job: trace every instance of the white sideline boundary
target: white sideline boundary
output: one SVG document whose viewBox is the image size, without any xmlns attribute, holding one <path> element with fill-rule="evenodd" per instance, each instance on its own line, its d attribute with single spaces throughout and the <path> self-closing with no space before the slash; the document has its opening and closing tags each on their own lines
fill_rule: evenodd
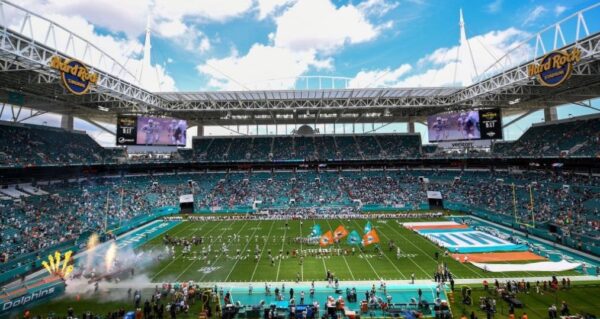
<svg viewBox="0 0 600 319">
<path fill-rule="evenodd" d="M 212 288 L 216 285 L 220 288 L 231 288 L 248 287 L 251 283 L 257 292 L 257 288 L 263 287 L 265 283 L 269 283 L 273 286 L 283 284 L 287 287 L 293 288 L 310 286 L 313 281 L 305 281 L 297 283 L 294 281 L 273 281 L 269 282 L 262 281 L 258 282 L 197 282 L 199 285 Z M 485 279 L 491 286 L 497 278 L 498 282 L 515 281 L 520 282 L 524 277 L 499 278 L 492 277 L 488 278 L 479 278 L 455 279 L 455 285 L 476 284 L 482 284 Z M 353 286 L 362 286 L 375 284 L 378 288 L 381 281 L 377 280 L 365 281 L 340 281 L 340 287 Z M 573 276 L 569 277 L 572 282 L 580 282 L 591 281 L 596 283 L 600 283 L 600 276 Z M 124 289 L 129 288 L 126 280 L 119 283 L 102 282 L 102 288 L 120 288 Z M 403 288 L 413 286 L 410 279 L 408 280 L 391 280 L 385 281 L 387 285 L 402 285 Z M 145 288 L 154 288 L 158 285 L 160 288 L 164 282 L 148 282 L 150 283 L 140 284 L 136 283 L 136 287 Z M 552 280 L 550 276 L 541 276 L 537 277 L 526 277 L 527 281 L 531 282 Z M 427 285 L 436 283 L 432 280 L 415 280 L 415 286 L 420 285 Z M 317 281 L 315 285 L 326 287 L 327 281 Z M 560 280 L 564 277 L 557 277 Z M 446 281 L 446 286 L 450 285 Z"/>
</svg>

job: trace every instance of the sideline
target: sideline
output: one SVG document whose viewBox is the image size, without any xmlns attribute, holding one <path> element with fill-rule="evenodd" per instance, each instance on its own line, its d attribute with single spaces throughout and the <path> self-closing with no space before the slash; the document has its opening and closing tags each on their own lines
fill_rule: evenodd
<svg viewBox="0 0 600 319">
<path fill-rule="evenodd" d="M 297 283 L 294 281 L 277 281 L 241 282 L 210 282 L 197 282 L 200 286 L 211 287 L 217 286 L 224 288 L 234 288 L 247 287 L 251 284 L 255 287 L 262 287 L 266 283 L 270 283 L 278 285 L 285 284 L 286 287 L 300 288 L 310 286 L 313 281 L 305 281 Z M 454 285 L 475 284 L 481 284 L 485 280 L 492 285 L 496 279 L 502 283 L 508 280 L 520 282 L 524 277 L 498 278 L 491 277 L 489 278 L 478 278 L 456 279 Z M 418 288 L 420 286 L 436 284 L 433 280 L 415 280 L 415 284 L 411 284 L 411 279 L 406 280 L 385 280 L 388 287 L 395 285 L 400 286 L 405 289 L 412 287 Z M 379 288 L 380 280 L 366 280 L 364 281 L 340 281 L 340 287 L 353 286 L 370 286 L 374 284 Z M 600 277 L 586 275 L 588 276 L 573 276 L 569 277 L 572 282 L 595 282 L 589 284 L 596 284 L 600 283 Z M 129 287 L 126 280 L 119 283 L 103 283 L 103 287 L 112 288 L 124 288 Z M 161 286 L 166 282 L 149 282 L 147 283 L 136 283 L 136 286 L 142 288 L 150 288 L 154 289 L 157 285 Z M 539 281 L 550 280 L 550 276 L 527 277 L 524 278 L 531 282 Z M 315 282 L 316 287 L 331 289 L 331 287 L 328 288 L 325 280 L 320 282 Z M 563 277 L 558 277 L 559 281 Z M 447 281 L 446 286 L 450 285 Z"/>
</svg>

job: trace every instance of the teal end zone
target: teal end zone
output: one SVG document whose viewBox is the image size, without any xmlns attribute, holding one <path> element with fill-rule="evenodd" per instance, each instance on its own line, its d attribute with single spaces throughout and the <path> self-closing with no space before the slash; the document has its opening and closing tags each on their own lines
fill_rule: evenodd
<svg viewBox="0 0 600 319">
<path fill-rule="evenodd" d="M 172 221 L 167 221 L 157 220 L 152 222 L 130 232 L 122 236 L 116 240 L 116 244 L 119 249 L 130 248 L 134 249 L 157 237 L 178 225 L 181 221 L 174 220 Z"/>
<path fill-rule="evenodd" d="M 72 240 L 64 242 L 38 252 L 34 252 L 25 254 L 18 258 L 9 260 L 7 263 L 0 265 L 5 271 L 0 274 L 0 283 L 5 283 L 17 279 L 22 275 L 28 273 L 34 269 L 38 269 L 42 267 L 41 263 L 45 258 L 38 260 L 35 255 L 38 254 L 43 257 L 53 254 L 57 251 L 63 254 L 70 250 L 75 254 L 85 249 L 87 241 L 91 233 L 83 233 L 78 240 Z M 111 229 L 112 233 L 117 236 L 125 233 L 161 217 L 179 213 L 179 207 L 171 206 L 153 208 L 149 214 L 140 216 L 122 224 L 119 227 Z M 34 259 L 34 263 L 29 261 Z M 21 266 L 16 267 L 19 263 Z"/>
<path fill-rule="evenodd" d="M 24 306 L 28 306 L 29 307 L 38 303 L 58 296 L 64 292 L 66 286 L 63 280 L 59 280 L 43 284 L 33 288 L 28 288 L 22 293 L 10 299 L 6 298 L 4 299 L 0 299 L 1 308 L 0 309 L 0 316 L 3 316 L 18 310 Z M 11 293 L 11 291 L 7 291 L 7 293 Z M 22 288 L 16 288 L 17 290 Z"/>
<path fill-rule="evenodd" d="M 45 301 L 59 296 L 65 291 L 66 284 L 61 280 L 50 283 L 44 284 L 34 288 L 29 288 L 21 294 L 9 300 L 0 294 L 0 304 L 3 306 L 0 309 L 0 315 L 16 311 L 25 305 L 29 306 L 40 301 Z M 157 237 L 178 225 L 181 221 L 169 221 L 155 220 L 129 232 L 116 239 L 116 244 L 120 249 L 127 248 L 134 249 Z M 166 209 L 160 212 L 165 215 L 173 213 L 172 209 Z M 22 289 L 22 285 L 17 285 L 13 290 Z M 156 218 L 156 215 L 144 216 L 144 218 Z M 128 229 L 132 229 L 134 225 L 124 225 Z M 74 258 L 76 260 L 81 259 L 81 255 Z M 10 289 L 7 293 L 11 293 Z"/>
<path fill-rule="evenodd" d="M 600 263 L 596 260 L 588 257 L 579 252 L 567 250 L 553 244 L 547 242 L 543 242 L 532 237 L 528 237 L 515 233 L 511 233 L 511 236 L 516 239 L 521 243 L 526 242 L 525 246 L 527 246 L 529 251 L 545 257 L 552 261 L 559 262 L 557 261 L 565 260 L 572 262 L 587 263 L 585 274 L 590 275 L 596 275 L 596 267 L 600 267 Z M 456 216 L 451 218 L 451 220 L 461 223 L 468 221 L 469 225 L 475 228 L 484 227 L 490 227 L 496 230 L 496 231 L 508 234 L 508 231 L 499 227 L 496 223 L 481 219 L 477 220 L 467 216 Z M 537 229 L 529 229 L 529 232 L 544 239 L 551 240 Z M 600 252 L 600 246 L 599 248 L 598 252 Z"/>
<path fill-rule="evenodd" d="M 117 228 L 111 230 L 112 233 L 118 236 L 119 235 L 135 229 L 139 226 L 161 217 L 179 213 L 180 210 L 179 207 L 171 206 L 162 207 L 153 209 L 151 214 L 140 216 L 131 220 Z"/>
<path fill-rule="evenodd" d="M 422 231 L 418 231 L 418 233 L 444 247 L 449 251 L 455 253 L 471 253 L 494 252 L 523 251 L 529 250 L 526 244 L 514 244 L 505 240 L 495 237 L 480 231 L 470 229 L 447 231 L 436 231 L 432 232 Z"/>
</svg>

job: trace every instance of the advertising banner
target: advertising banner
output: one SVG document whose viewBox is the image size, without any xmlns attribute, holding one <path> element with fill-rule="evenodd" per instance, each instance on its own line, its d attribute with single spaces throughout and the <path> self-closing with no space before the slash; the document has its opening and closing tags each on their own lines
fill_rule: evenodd
<svg viewBox="0 0 600 319">
<path fill-rule="evenodd" d="M 136 145 L 137 127 L 137 116 L 122 116 L 117 118 L 117 124 L 116 145 Z"/>
</svg>

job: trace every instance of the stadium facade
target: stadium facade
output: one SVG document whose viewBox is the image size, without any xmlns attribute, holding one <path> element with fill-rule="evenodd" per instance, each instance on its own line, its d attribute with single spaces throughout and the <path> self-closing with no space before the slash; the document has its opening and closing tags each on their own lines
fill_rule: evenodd
<svg viewBox="0 0 600 319">
<path fill-rule="evenodd" d="M 463 264 L 468 253 L 510 253 L 513 259 L 528 251 L 548 262 L 539 270 L 544 276 L 556 271 L 588 280 L 598 270 L 600 249 L 599 221 L 600 115 L 557 120 L 556 106 L 575 104 L 595 109 L 589 101 L 600 97 L 600 31 L 589 27 L 586 18 L 600 11 L 600 3 L 578 12 L 536 34 L 504 55 L 469 87 L 415 88 L 336 88 L 202 92 L 149 92 L 141 87 L 140 78 L 95 45 L 38 14 L 7 1 L 0 1 L 0 17 L 15 17 L 0 27 L 0 98 L 3 112 L 10 109 L 14 122 L 0 123 L 0 201 L 3 219 L 11 222 L 2 228 L 2 267 L 1 282 L 32 278 L 44 272 L 42 256 L 56 252 L 73 252 L 91 283 L 122 275 L 137 265 L 115 266 L 99 275 L 83 266 L 93 240 L 101 241 L 101 256 L 110 256 L 116 249 L 129 252 L 149 248 L 163 237 L 169 259 L 151 274 L 153 280 L 194 280 L 209 282 L 253 281 L 257 272 L 260 280 L 314 281 L 320 274 L 303 267 L 305 243 L 326 246 L 348 235 L 350 227 L 366 230 L 346 246 L 328 250 L 326 258 L 340 258 L 348 265 L 344 280 L 378 279 L 379 271 L 406 281 L 410 270 L 391 259 L 408 258 L 417 267 L 439 268 L 438 255 L 443 249 L 458 256 L 450 261 L 460 279 L 481 278 L 497 267 L 482 263 Z M 232 244 L 222 246 L 210 265 L 210 248 L 190 255 L 176 235 L 188 232 L 194 225 L 193 236 L 214 232 L 213 237 L 227 235 Z M 84 132 L 73 131 L 74 118 L 80 118 L 102 128 L 101 122 L 116 123 L 115 148 L 102 148 Z M 390 265 L 358 278 L 352 271 L 355 241 L 366 247 L 381 241 L 391 243 L 389 253 L 360 252 L 356 270 L 371 272 L 362 261 L 377 258 Z M 503 141 L 501 129 L 538 110 L 544 110 L 545 123 L 533 125 L 517 141 Z M 204 136 L 203 127 L 212 125 L 274 128 L 275 134 L 232 136 Z M 52 112 L 62 115 L 61 129 L 18 123 L 23 109 L 31 110 L 29 118 Z M 37 298 L 37 291 L 24 291 L 32 296 L 19 295 L 21 287 L 13 283 L 3 300 L 10 306 Z M 325 238 L 305 238 L 304 218 L 336 231 Z M 407 123 L 407 133 L 378 134 L 363 127 Z M 459 211 L 464 216 L 441 221 L 435 210 Z M 400 224 L 385 219 L 412 219 L 423 210 L 427 221 Z M 190 149 L 183 149 L 189 126 L 199 128 Z M 300 252 L 303 260 L 292 265 L 282 256 L 288 242 L 288 255 Z M 430 145 L 415 130 L 416 122 L 428 126 Z M 362 222 L 373 212 L 381 215 L 381 226 Z M 336 216 L 349 217 L 349 230 L 332 222 Z M 293 134 L 278 135 L 279 126 L 295 126 Z M 400 238 L 409 248 L 395 252 L 394 238 Z M 430 268 L 421 269 L 417 279 L 431 280 Z M 276 275 L 272 278 L 275 263 L 270 251 L 280 251 Z M 287 231 L 291 227 L 301 235 L 290 243 Z M 199 213 L 185 222 L 178 212 Z M 272 248 L 268 243 L 273 230 L 278 241 Z M 516 114 L 517 118 L 503 124 L 503 117 Z M 250 241 L 257 246 L 253 265 Z M 446 280 L 448 269 L 434 272 Z M 45 27 L 44 32 L 32 32 L 33 25 Z M 269 231 L 261 245 L 257 235 Z M 188 271 L 198 261 L 204 267 Z M 279 221 L 295 219 L 291 226 Z M 259 246 L 269 249 L 268 259 Z M 306 253 L 323 257 L 319 250 Z"/>
</svg>

